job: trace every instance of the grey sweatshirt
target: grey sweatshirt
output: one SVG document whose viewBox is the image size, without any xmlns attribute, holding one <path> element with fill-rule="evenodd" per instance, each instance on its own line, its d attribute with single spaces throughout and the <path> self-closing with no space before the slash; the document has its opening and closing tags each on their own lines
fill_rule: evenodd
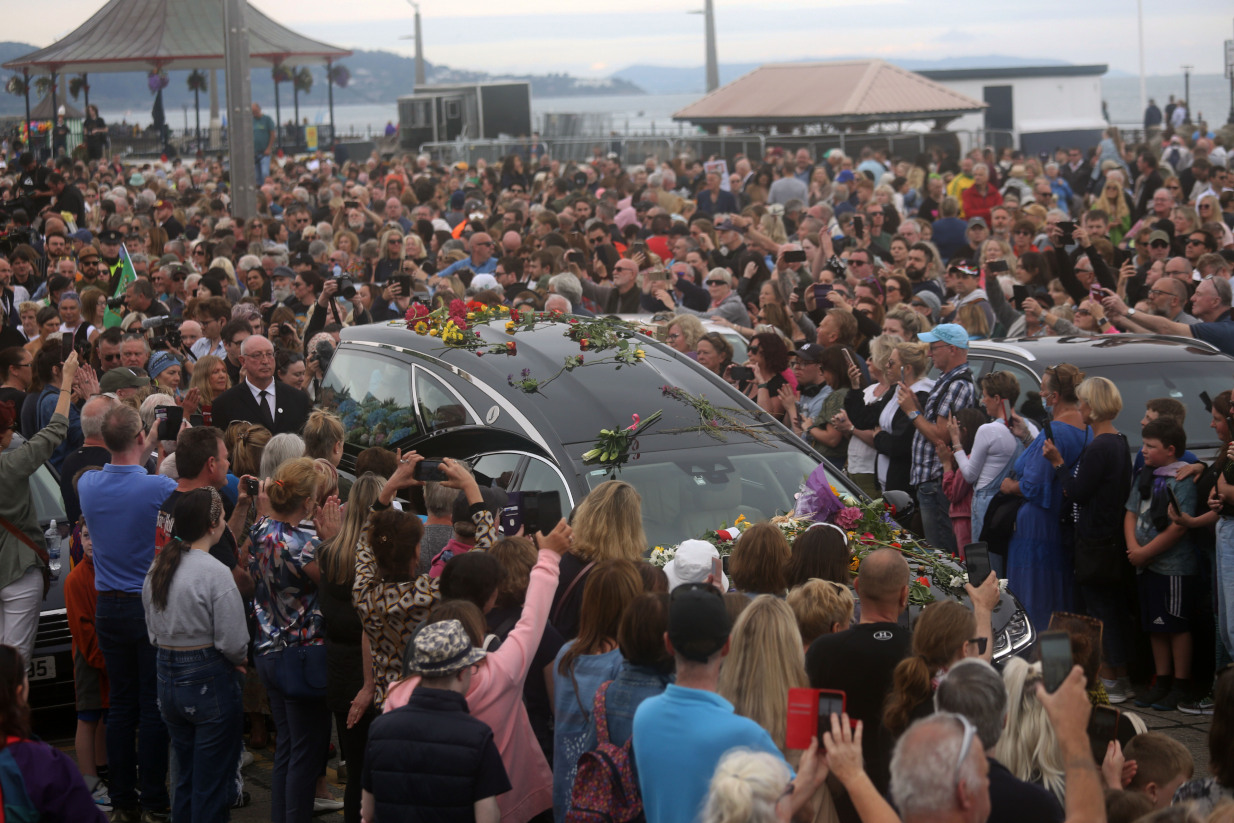
<svg viewBox="0 0 1234 823">
<path fill-rule="evenodd" d="M 166 609 L 158 610 L 152 605 L 151 576 L 146 574 L 142 594 L 150 643 L 160 646 L 185 647 L 213 645 L 232 663 L 239 665 L 244 662 L 249 638 L 242 599 L 229 569 L 206 551 L 188 550 L 183 556 L 170 585 Z"/>
</svg>

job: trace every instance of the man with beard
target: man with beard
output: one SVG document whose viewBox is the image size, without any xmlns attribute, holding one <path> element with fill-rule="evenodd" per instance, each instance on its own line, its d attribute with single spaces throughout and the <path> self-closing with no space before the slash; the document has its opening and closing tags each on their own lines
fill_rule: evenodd
<svg viewBox="0 0 1234 823">
<path fill-rule="evenodd" d="M 919 242 L 910 247 L 906 261 L 905 272 L 912 285 L 913 293 L 917 294 L 924 291 L 931 291 L 941 300 L 944 296 L 941 287 L 933 277 L 931 271 L 937 262 L 932 248 L 928 244 Z"/>
</svg>

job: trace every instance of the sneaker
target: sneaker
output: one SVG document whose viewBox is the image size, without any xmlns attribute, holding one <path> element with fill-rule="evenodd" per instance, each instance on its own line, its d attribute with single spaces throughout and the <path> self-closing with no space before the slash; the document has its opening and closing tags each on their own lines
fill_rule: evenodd
<svg viewBox="0 0 1234 823">
<path fill-rule="evenodd" d="M 242 790 L 231 806 L 232 809 L 241 809 L 250 805 L 252 801 L 250 793 L 248 791 Z"/>
<path fill-rule="evenodd" d="M 171 823 L 171 817 L 170 810 L 157 812 L 152 810 L 144 810 L 140 819 L 140 823 Z"/>
<path fill-rule="evenodd" d="M 1135 706 L 1143 708 L 1153 707 L 1159 701 L 1165 698 L 1170 692 L 1172 683 L 1167 683 L 1164 679 L 1159 677 L 1150 689 L 1144 694 L 1136 698 L 1134 701 Z"/>
<path fill-rule="evenodd" d="M 1153 702 L 1151 706 L 1154 710 L 1163 711 L 1176 711 L 1180 702 L 1194 699 L 1192 695 L 1186 691 L 1176 687 L 1171 689 L 1165 696 Z"/>
<path fill-rule="evenodd" d="M 1113 680 L 1108 680 L 1102 677 L 1102 683 L 1106 691 L 1108 699 L 1111 704 L 1118 704 L 1128 701 L 1133 695 L 1131 685 L 1128 677 L 1124 676 Z"/>
<path fill-rule="evenodd" d="M 332 798 L 326 798 L 316 797 L 314 800 L 314 814 L 337 811 L 342 809 L 345 804 L 341 801 Z"/>
<path fill-rule="evenodd" d="M 1211 692 L 1209 695 L 1195 700 L 1188 700 L 1180 701 L 1177 705 L 1177 710 L 1185 714 L 1192 715 L 1212 715 L 1214 712 L 1214 701 Z"/>
<path fill-rule="evenodd" d="M 246 749 L 242 751 L 241 764 L 241 769 L 246 768 L 254 762 L 254 755 Z"/>
<path fill-rule="evenodd" d="M 112 806 L 106 785 L 100 782 L 96 785 L 92 791 L 92 798 L 101 811 L 108 812 L 112 810 Z"/>
<path fill-rule="evenodd" d="M 126 809 L 113 808 L 108 816 L 109 823 L 141 823 L 142 816 L 140 810 L 136 808 Z"/>
</svg>

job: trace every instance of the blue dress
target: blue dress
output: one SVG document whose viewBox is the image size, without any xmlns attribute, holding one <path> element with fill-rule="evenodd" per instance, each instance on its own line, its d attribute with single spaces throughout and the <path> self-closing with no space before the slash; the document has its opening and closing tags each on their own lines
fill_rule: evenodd
<svg viewBox="0 0 1234 823">
<path fill-rule="evenodd" d="M 1051 614 L 1056 611 L 1071 611 L 1073 606 L 1074 569 L 1070 534 L 1064 535 L 1060 522 L 1062 507 L 1062 490 L 1053 466 L 1041 455 L 1045 435 L 1043 431 L 1021 454 L 1015 463 L 1014 474 L 1019 479 L 1021 493 L 1025 500 L 1017 515 L 1016 530 L 1008 548 L 1007 573 L 1010 589 L 1024 606 L 1039 633 L 1048 626 Z M 1073 466 L 1091 435 L 1091 431 L 1055 421 L 1052 425 L 1056 446 L 1067 466 Z"/>
</svg>

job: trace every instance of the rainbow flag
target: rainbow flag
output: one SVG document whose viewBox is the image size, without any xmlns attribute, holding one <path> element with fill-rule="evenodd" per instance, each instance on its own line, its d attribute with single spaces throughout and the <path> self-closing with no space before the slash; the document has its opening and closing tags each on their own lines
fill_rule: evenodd
<svg viewBox="0 0 1234 823">
<path fill-rule="evenodd" d="M 120 248 L 120 254 L 119 277 L 116 282 L 112 297 L 117 297 L 125 295 L 128 285 L 138 279 L 126 247 L 122 244 Z M 123 317 L 108 306 L 105 310 L 104 321 L 104 328 L 118 327 Z"/>
</svg>

